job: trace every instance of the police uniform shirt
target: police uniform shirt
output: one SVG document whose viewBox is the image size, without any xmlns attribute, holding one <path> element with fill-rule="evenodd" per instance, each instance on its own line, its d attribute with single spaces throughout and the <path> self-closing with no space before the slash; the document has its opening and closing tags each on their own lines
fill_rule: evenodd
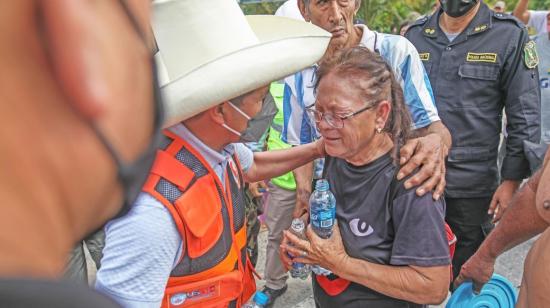
<svg viewBox="0 0 550 308">
<path fill-rule="evenodd" d="M 414 189 L 405 190 L 403 181 L 394 180 L 397 169 L 389 152 L 372 162 L 362 166 L 354 166 L 342 159 L 327 156 L 325 167 L 326 176 L 336 200 L 336 214 L 346 253 L 352 257 L 378 264 L 398 266 L 412 265 L 426 267 L 450 265 L 449 248 L 444 223 L 445 204 L 443 200 L 435 201 L 430 193 L 418 198 Z M 386 296 L 359 284 L 353 283 L 342 293 L 334 297 L 327 295 L 314 278 L 314 293 L 316 303 L 321 307 L 421 307 L 423 306 Z"/>
<path fill-rule="evenodd" d="M 453 145 L 448 157 L 446 195 L 451 198 L 476 197 L 490 197 L 498 185 L 497 155 L 501 129 L 502 110 L 504 106 L 507 117 L 507 131 L 508 135 L 506 153 L 501 171 L 502 178 L 506 180 L 521 180 L 529 175 L 529 166 L 523 150 L 523 141 L 539 142 L 540 134 L 540 97 L 537 68 L 538 61 L 534 43 L 530 41 L 525 27 L 513 16 L 492 12 L 483 1 L 476 15 L 467 28 L 451 42 L 439 26 L 439 20 L 443 10 L 417 21 L 405 35 L 416 47 L 427 71 L 434 92 L 436 105 L 442 120 L 451 132 Z"/>
</svg>

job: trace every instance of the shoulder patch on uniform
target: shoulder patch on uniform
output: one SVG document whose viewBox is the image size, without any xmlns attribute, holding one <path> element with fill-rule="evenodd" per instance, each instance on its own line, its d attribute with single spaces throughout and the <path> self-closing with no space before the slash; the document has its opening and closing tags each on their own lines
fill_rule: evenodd
<svg viewBox="0 0 550 308">
<path fill-rule="evenodd" d="M 420 59 L 423 61 L 429 61 L 430 57 L 430 53 L 419 53 Z"/>
<path fill-rule="evenodd" d="M 521 28 L 524 28 L 525 26 L 522 22 L 511 14 L 494 13 L 493 16 L 498 20 L 513 22 L 515 25 Z"/>
<path fill-rule="evenodd" d="M 524 47 L 524 62 L 527 68 L 532 69 L 536 68 L 538 66 L 539 62 L 539 58 L 536 50 L 536 46 L 535 42 L 531 40 L 531 41 L 527 42 Z"/>
<path fill-rule="evenodd" d="M 481 62 L 496 63 L 497 61 L 497 54 L 495 53 L 478 53 L 468 52 L 467 54 L 466 61 L 469 62 Z"/>
</svg>

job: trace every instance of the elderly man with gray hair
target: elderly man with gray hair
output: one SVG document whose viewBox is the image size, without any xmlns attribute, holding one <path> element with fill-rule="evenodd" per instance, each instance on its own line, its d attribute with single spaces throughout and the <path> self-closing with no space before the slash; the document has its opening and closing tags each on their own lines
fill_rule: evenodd
<svg viewBox="0 0 550 308">
<path fill-rule="evenodd" d="M 494 4 L 493 9 L 494 11 L 498 13 L 505 13 L 506 5 L 507 4 L 503 1 L 498 1 Z"/>
</svg>

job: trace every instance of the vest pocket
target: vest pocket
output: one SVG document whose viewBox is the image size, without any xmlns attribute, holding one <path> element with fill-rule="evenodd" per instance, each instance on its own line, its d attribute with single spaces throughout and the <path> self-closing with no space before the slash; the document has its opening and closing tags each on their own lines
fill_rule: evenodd
<svg viewBox="0 0 550 308">
<path fill-rule="evenodd" d="M 243 292 L 243 277 L 241 271 L 235 270 L 234 271 L 211 278 L 191 283 L 185 283 L 181 285 L 170 286 L 166 288 L 162 306 L 163 308 L 178 307 L 176 308 L 193 307 L 227 307 L 230 302 L 238 299 Z"/>
<path fill-rule="evenodd" d="M 256 285 L 254 277 L 254 274 L 258 279 L 262 279 L 260 277 L 255 270 L 249 258 L 247 257 L 246 259 L 245 276 L 243 280 L 242 304 L 249 300 L 255 292 L 256 290 Z"/>
<path fill-rule="evenodd" d="M 198 179 L 175 203 L 177 209 L 186 224 L 185 240 L 187 247 L 187 255 L 192 258 L 197 258 L 203 255 L 207 252 L 215 245 L 222 234 L 224 223 L 221 212 L 221 198 L 216 188 L 216 185 L 212 176 L 207 175 Z"/>
</svg>

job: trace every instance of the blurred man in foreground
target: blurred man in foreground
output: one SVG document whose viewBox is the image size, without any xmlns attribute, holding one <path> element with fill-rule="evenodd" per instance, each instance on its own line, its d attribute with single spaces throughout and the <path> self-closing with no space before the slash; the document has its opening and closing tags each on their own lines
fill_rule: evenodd
<svg viewBox="0 0 550 308">
<path fill-rule="evenodd" d="M 0 152 L 2 171 L 0 177 L 2 202 L 0 221 L 0 307 L 73 307 L 77 302 L 79 307 L 114 307 L 114 303 L 82 286 L 57 282 L 61 275 L 69 252 L 73 246 L 117 214 L 122 215 L 129 209 L 146 177 L 155 153 L 152 137 L 160 133 L 162 109 L 157 96 L 152 57 L 148 43 L 149 1 L 102 1 L 98 2 L 63 0 L 46 1 L 9 1 L 0 3 L 3 40 L 11 43 L 2 45 L 1 104 L 2 130 Z"/>
</svg>

